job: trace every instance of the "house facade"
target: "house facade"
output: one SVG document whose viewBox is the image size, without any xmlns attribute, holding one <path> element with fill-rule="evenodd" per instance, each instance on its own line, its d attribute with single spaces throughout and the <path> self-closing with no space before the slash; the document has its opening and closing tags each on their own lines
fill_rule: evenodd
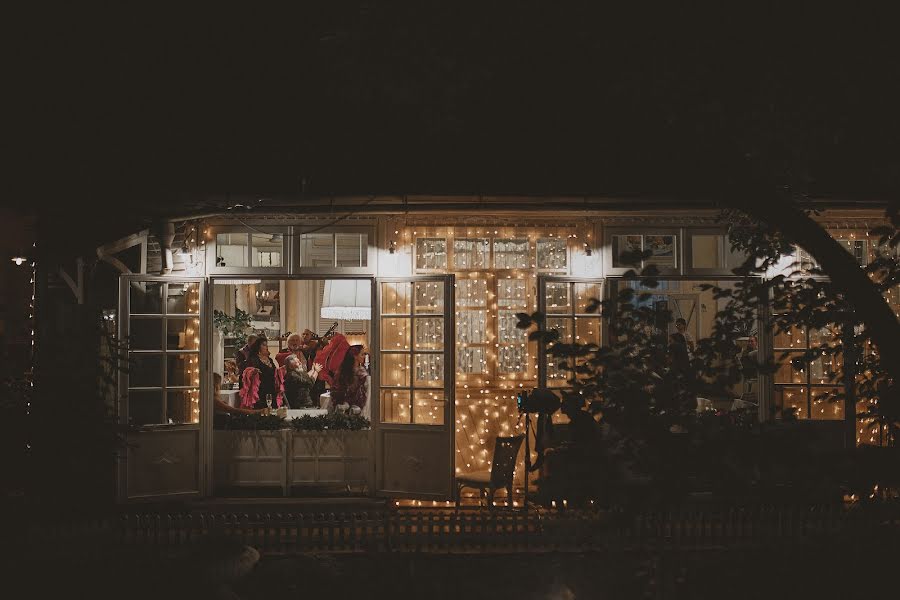
<svg viewBox="0 0 900 600">
<path fill-rule="evenodd" d="M 539 311 L 547 315 L 547 326 L 558 330 L 563 339 L 604 343 L 607 324 L 586 309 L 591 298 L 604 298 L 636 283 L 623 278 L 631 266 L 620 262 L 621 253 L 632 248 L 651 252 L 646 262 L 658 267 L 660 283 L 648 300 L 685 320 L 688 334 L 694 340 L 708 336 L 720 305 L 704 284 L 726 286 L 737 280 L 732 271 L 744 259 L 733 252 L 716 209 L 625 200 L 453 197 L 343 197 L 303 206 L 258 204 L 164 219 L 155 226 L 99 248 L 97 255 L 120 272 L 119 305 L 108 313 L 122 339 L 129 339 L 129 370 L 120 376 L 118 419 L 134 426 L 119 467 L 120 500 L 221 495 L 223 477 L 232 483 L 281 485 L 287 495 L 306 482 L 342 481 L 342 477 L 365 483 L 366 493 L 441 501 L 451 499 L 455 477 L 489 469 L 496 437 L 522 433 L 524 425 L 516 404 L 517 392 L 543 387 L 563 389 L 568 376 L 516 327 L 516 313 Z M 229 380 L 230 360 L 242 342 L 215 325 L 214 315 L 234 317 L 240 309 L 254 331 L 267 335 L 272 353 L 284 346 L 287 333 L 307 330 L 322 334 L 333 328 L 365 347 L 369 376 L 368 402 L 364 411 L 373 426 L 349 463 L 347 447 L 309 458 L 298 449 L 298 438 L 255 443 L 258 445 L 242 462 L 223 466 L 223 438 L 214 428 L 213 389 L 215 373 Z M 857 416 L 821 398 L 833 386 L 826 374 L 830 365 L 816 365 L 801 373 L 786 368 L 735 388 L 729 398 L 709 399 L 713 408 L 730 409 L 737 401 L 757 407 L 761 421 L 787 412 L 840 429 Z M 867 233 L 883 219 L 883 209 L 840 208 L 838 205 L 816 216 L 864 265 L 875 249 Z M 760 357 L 802 352 L 816 332 L 774 335 L 762 313 L 757 329 L 746 333 L 758 340 Z M 879 443 L 865 423 L 856 424 L 859 443 Z M 784 257 L 783 268 L 804 258 L 798 248 L 795 255 Z M 236 390 L 218 390 L 220 397 L 235 400 Z M 259 444 L 274 443 L 273 450 L 259 454 Z"/>
</svg>

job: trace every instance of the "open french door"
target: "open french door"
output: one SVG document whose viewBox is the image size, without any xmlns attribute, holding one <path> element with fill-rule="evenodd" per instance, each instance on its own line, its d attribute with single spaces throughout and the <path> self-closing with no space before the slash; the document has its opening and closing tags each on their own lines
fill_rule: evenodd
<svg viewBox="0 0 900 600">
<path fill-rule="evenodd" d="M 202 495 L 205 488 L 204 460 L 208 434 L 202 426 L 211 416 L 211 410 L 203 401 L 204 396 L 206 323 L 202 317 L 207 290 L 205 280 L 201 278 L 125 275 L 120 278 L 120 339 L 127 341 L 127 361 L 119 375 L 118 417 L 121 424 L 129 426 L 118 469 L 118 494 L 120 501 L 128 501 Z"/>
<path fill-rule="evenodd" d="M 376 492 L 379 496 L 446 500 L 451 498 L 454 484 L 454 325 L 452 314 L 454 303 L 454 279 L 452 275 L 377 278 L 375 288 L 376 354 L 373 416 L 376 438 Z"/>
<path fill-rule="evenodd" d="M 540 276 L 538 282 L 538 310 L 546 316 L 546 328 L 559 332 L 561 343 L 595 343 L 601 346 L 603 335 L 603 323 L 598 312 L 589 313 L 587 309 L 595 299 L 603 300 L 603 279 L 558 276 Z M 538 377 L 539 387 L 562 389 L 570 387 L 569 381 L 573 372 L 559 368 L 553 357 L 548 355 L 545 347 L 541 345 L 538 352 Z"/>
</svg>

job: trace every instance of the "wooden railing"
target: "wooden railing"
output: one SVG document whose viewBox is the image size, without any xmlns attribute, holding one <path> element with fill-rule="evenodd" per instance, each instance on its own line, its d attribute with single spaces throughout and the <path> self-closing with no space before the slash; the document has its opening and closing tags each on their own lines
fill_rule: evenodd
<svg viewBox="0 0 900 600">
<path fill-rule="evenodd" d="M 835 506 L 798 508 L 777 507 L 629 514 L 612 512 L 462 511 L 422 509 L 402 509 L 379 513 L 251 514 L 180 513 L 172 514 L 129 513 L 118 517 L 72 523 L 44 523 L 30 528 L 27 546 L 36 554 L 59 553 L 84 558 L 118 548 L 174 548 L 211 538 L 231 539 L 255 547 L 263 554 L 276 555 L 303 553 L 410 552 L 465 553 L 574 552 L 678 548 L 696 550 L 806 543 L 822 536 L 840 535 L 863 542 L 876 532 L 900 531 L 900 507 L 890 506 L 857 510 Z"/>
</svg>

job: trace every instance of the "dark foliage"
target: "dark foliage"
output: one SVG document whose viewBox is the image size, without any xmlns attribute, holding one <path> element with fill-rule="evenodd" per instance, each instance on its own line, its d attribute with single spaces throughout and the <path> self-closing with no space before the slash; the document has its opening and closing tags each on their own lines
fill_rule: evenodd
<svg viewBox="0 0 900 600">
<path fill-rule="evenodd" d="M 869 336 L 858 315 L 819 270 L 803 264 L 791 276 L 761 277 L 793 245 L 777 229 L 732 212 L 725 214 L 734 248 L 748 254 L 747 260 L 735 273 L 743 277 L 729 286 L 706 285 L 724 307 L 716 316 L 711 337 L 699 340 L 692 359 L 682 360 L 665 336 L 672 314 L 649 307 L 645 301 L 657 284 L 658 275 L 653 266 L 626 274 L 627 283 L 609 300 L 595 299 L 586 310 L 607 318 L 609 337 L 605 344 L 562 342 L 541 313 L 518 314 L 520 328 L 537 327 L 528 336 L 544 345 L 552 361 L 569 374 L 570 391 L 562 391 L 572 440 L 548 452 L 544 481 L 547 499 L 565 497 L 576 504 L 594 498 L 613 503 L 635 504 L 636 499 L 676 501 L 689 491 L 703 490 L 730 497 L 774 496 L 817 501 L 839 499 L 841 490 L 868 496 L 875 482 L 887 482 L 886 469 L 877 469 L 852 447 L 842 452 L 842 443 L 825 429 L 797 421 L 793 413 L 778 414 L 776 423 L 756 424 L 756 411 L 698 411 L 698 398 L 728 395 L 732 385 L 762 373 L 771 374 L 789 357 L 793 369 L 808 369 L 811 361 L 832 356 L 834 368 L 826 375 L 836 388 L 851 382 L 851 394 L 869 407 L 860 415 L 871 428 L 883 428 L 889 441 L 895 438 L 898 424 L 895 391 L 876 354 L 870 350 Z M 773 329 L 778 332 L 800 329 L 819 332 L 814 344 L 801 355 L 779 356 L 767 361 L 746 354 L 737 342 L 755 331 L 764 302 L 774 315 Z M 879 258 L 865 269 L 881 292 L 897 286 L 897 231 L 895 227 L 871 233 L 880 237 Z M 846 390 L 830 393 L 822 402 L 845 402 Z M 635 265 L 646 257 L 638 253 L 620 258 Z"/>
</svg>

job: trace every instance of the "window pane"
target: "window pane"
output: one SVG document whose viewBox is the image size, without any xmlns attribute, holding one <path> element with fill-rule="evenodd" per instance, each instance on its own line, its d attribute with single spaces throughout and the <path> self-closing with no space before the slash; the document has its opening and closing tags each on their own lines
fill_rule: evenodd
<svg viewBox="0 0 900 600">
<path fill-rule="evenodd" d="M 843 400 L 834 400 L 835 395 L 841 392 L 836 388 L 811 388 L 812 411 L 811 418 L 819 420 L 840 420 L 844 419 Z"/>
<path fill-rule="evenodd" d="M 381 300 L 382 308 L 382 314 L 410 314 L 411 310 L 410 300 L 411 284 L 404 282 L 386 282 L 382 284 L 382 296 Z"/>
<path fill-rule="evenodd" d="M 525 343 L 527 340 L 528 331 L 517 328 L 518 320 L 516 316 L 516 311 L 510 310 L 500 310 L 498 313 L 498 341 L 500 344 L 517 343 Z"/>
<path fill-rule="evenodd" d="M 498 281 L 498 306 L 502 307 L 523 309 L 527 307 L 526 281 L 518 279 L 502 279 Z"/>
<path fill-rule="evenodd" d="M 447 270 L 447 243 L 445 239 L 441 238 L 416 238 L 416 270 Z"/>
<path fill-rule="evenodd" d="M 695 234 L 691 236 L 692 267 L 700 269 L 714 269 L 722 267 L 722 254 L 723 236 L 717 235 L 699 235 Z"/>
<path fill-rule="evenodd" d="M 546 319 L 548 331 L 559 331 L 559 341 L 563 343 L 571 343 L 572 339 L 572 319 L 566 318 L 548 318 Z"/>
<path fill-rule="evenodd" d="M 406 387 L 410 386 L 410 358 L 409 354 L 396 354 L 382 353 L 381 358 L 381 385 L 384 387 Z"/>
<path fill-rule="evenodd" d="M 444 383 L 444 371 L 443 354 L 414 354 L 414 360 L 415 368 L 414 387 L 443 387 Z"/>
<path fill-rule="evenodd" d="M 660 268 L 668 268 L 673 269 L 677 267 L 676 256 L 676 236 L 665 234 L 659 235 L 650 235 L 644 236 L 644 241 L 645 249 L 650 251 L 650 256 L 644 260 L 644 265 L 654 265 Z"/>
<path fill-rule="evenodd" d="M 130 314 L 161 314 L 162 310 L 162 296 L 163 284 L 160 282 L 144 282 L 139 281 L 130 283 Z"/>
<path fill-rule="evenodd" d="M 300 258 L 301 267 L 321 267 L 334 266 L 335 259 L 334 248 L 334 238 L 332 234 L 302 234 L 299 239 L 301 253 Z"/>
<path fill-rule="evenodd" d="M 190 387 L 199 386 L 199 354 L 171 354 L 167 356 L 167 387 Z"/>
<path fill-rule="evenodd" d="M 553 388 L 568 387 L 568 380 L 571 376 L 571 372 L 560 368 L 559 365 L 561 361 L 571 362 L 571 359 L 558 358 L 548 355 L 547 360 L 547 386 Z"/>
<path fill-rule="evenodd" d="M 167 334 L 166 338 L 167 342 L 166 346 L 168 350 L 195 350 L 199 349 L 200 335 L 200 323 L 199 318 L 171 318 L 167 320 Z"/>
<path fill-rule="evenodd" d="M 807 409 L 807 388 L 795 386 L 775 386 L 775 398 L 776 406 L 785 416 L 792 411 L 796 414 L 797 418 L 803 419 L 808 418 Z"/>
<path fill-rule="evenodd" d="M 162 355 L 142 354 L 130 353 L 130 357 L 129 371 L 128 375 L 129 387 L 160 387 L 163 385 L 162 372 Z"/>
<path fill-rule="evenodd" d="M 576 303 L 576 313 L 586 313 L 588 307 L 594 300 L 602 300 L 601 283 L 574 283 L 574 291 Z"/>
<path fill-rule="evenodd" d="M 133 350 L 162 350 L 163 320 L 156 318 L 147 319 L 133 318 L 129 322 L 130 327 L 129 336 L 130 348 Z"/>
<path fill-rule="evenodd" d="M 444 340 L 443 317 L 424 317 L 415 319 L 415 330 L 414 334 L 415 342 L 415 349 L 420 350 L 442 350 L 444 346 Z"/>
<path fill-rule="evenodd" d="M 643 235 L 614 235 L 612 238 L 612 261 L 613 267 L 620 268 L 629 268 L 640 269 L 640 260 L 636 260 L 643 249 Z"/>
<path fill-rule="evenodd" d="M 547 282 L 545 290 L 545 300 L 547 313 L 561 313 L 570 314 L 572 309 L 569 296 L 571 284 L 564 282 Z"/>
<path fill-rule="evenodd" d="M 169 390 L 167 394 L 167 402 L 166 406 L 167 414 L 167 422 L 174 423 L 195 423 L 199 422 L 199 389 L 193 389 L 191 390 Z"/>
<path fill-rule="evenodd" d="M 527 239 L 495 239 L 493 243 L 494 261 L 494 269 L 523 269 L 530 267 L 530 260 L 529 243 Z"/>
<path fill-rule="evenodd" d="M 445 403 L 442 391 L 416 391 L 414 394 L 414 415 L 413 422 L 418 424 L 435 425 L 442 425 L 444 421 Z"/>
<path fill-rule="evenodd" d="M 335 234 L 337 249 L 337 262 L 338 266 L 347 267 L 362 267 L 367 266 L 367 256 L 368 246 L 366 234 L 357 234 Z"/>
<path fill-rule="evenodd" d="M 193 282 L 189 283 L 169 283 L 167 290 L 167 314 L 195 314 L 199 313 L 199 283 Z"/>
<path fill-rule="evenodd" d="M 456 305 L 459 307 L 485 307 L 487 303 L 487 280 L 483 279 L 462 279 L 457 281 L 456 286 Z"/>
<path fill-rule="evenodd" d="M 600 344 L 601 326 L 601 320 L 598 318 L 586 318 L 582 317 L 575 319 L 575 341 L 582 344 L 591 343 Z"/>
<path fill-rule="evenodd" d="M 483 347 L 459 347 L 457 350 L 456 373 L 464 375 L 473 374 L 481 374 L 487 372 L 487 366 L 485 356 L 485 351 Z"/>
<path fill-rule="evenodd" d="M 279 233 L 269 234 L 263 234 L 256 233 L 251 234 L 252 252 L 252 266 L 265 267 L 279 267 L 283 266 L 283 254 L 284 240 L 283 235 Z"/>
<path fill-rule="evenodd" d="M 155 424 L 160 424 L 164 422 L 163 413 L 163 398 L 161 390 L 153 391 L 143 391 L 129 390 L 128 395 L 128 421 L 132 424 L 136 425 Z"/>
<path fill-rule="evenodd" d="M 801 329 L 793 327 L 788 332 L 775 332 L 774 348 L 779 349 L 806 349 L 806 340 L 805 335 Z"/>
<path fill-rule="evenodd" d="M 545 238 L 537 240 L 537 268 L 544 269 L 563 270 L 567 268 L 567 253 L 566 240 L 562 238 Z"/>
<path fill-rule="evenodd" d="M 795 383 L 797 384 L 806 383 L 806 375 L 805 371 L 795 371 L 790 361 L 790 357 L 784 359 L 783 363 L 780 365 L 775 374 L 775 383 Z"/>
<path fill-rule="evenodd" d="M 381 346 L 383 350 L 408 350 L 410 342 L 410 319 L 401 317 L 383 317 L 381 320 Z"/>
<path fill-rule="evenodd" d="M 444 283 L 441 281 L 414 282 L 415 313 L 443 313 L 444 301 Z"/>
<path fill-rule="evenodd" d="M 527 372 L 527 347 L 517 344 L 515 345 L 501 345 L 498 349 L 498 371 L 502 373 L 523 373 Z"/>
<path fill-rule="evenodd" d="M 833 356 L 826 355 L 813 361 L 809 365 L 810 383 L 817 384 L 833 383 L 837 376 L 836 372 L 839 366 L 837 359 Z"/>
<path fill-rule="evenodd" d="M 410 423 L 410 392 L 407 390 L 383 390 L 381 393 L 381 416 L 382 422 L 391 423 Z"/>
<path fill-rule="evenodd" d="M 458 311 L 457 316 L 456 341 L 459 343 L 473 343 L 478 344 L 486 342 L 486 311 L 465 310 L 467 311 Z"/>
<path fill-rule="evenodd" d="M 216 235 L 216 267 L 248 267 L 248 250 L 249 236 L 245 233 L 220 233 Z"/>
<path fill-rule="evenodd" d="M 453 241 L 454 259 L 454 267 L 457 269 L 484 269 L 488 264 L 488 256 L 490 251 L 489 240 L 480 238 L 458 238 Z"/>
</svg>

